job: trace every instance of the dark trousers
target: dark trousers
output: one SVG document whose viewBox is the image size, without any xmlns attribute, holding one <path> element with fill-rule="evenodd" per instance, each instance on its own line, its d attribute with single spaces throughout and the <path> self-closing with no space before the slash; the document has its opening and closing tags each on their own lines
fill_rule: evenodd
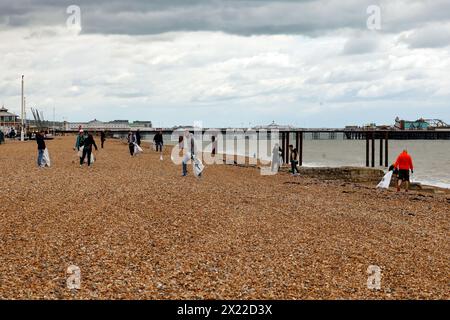
<svg viewBox="0 0 450 320">
<path fill-rule="evenodd" d="M 83 150 L 82 157 L 80 159 L 80 164 L 81 166 L 84 162 L 84 160 L 86 157 L 87 155 L 87 162 L 89 167 L 91 164 L 91 159 L 92 147 L 88 148 L 84 147 Z"/>
<path fill-rule="evenodd" d="M 299 171 L 297 167 L 298 161 L 291 161 L 291 168 L 292 174 L 299 173 Z"/>
<path fill-rule="evenodd" d="M 161 142 L 157 142 L 156 145 L 156 151 L 162 152 L 162 150 L 163 144 Z"/>
<path fill-rule="evenodd" d="M 133 156 L 134 154 L 134 144 L 133 143 L 129 143 L 129 147 L 130 155 Z"/>
<path fill-rule="evenodd" d="M 101 140 L 101 148 L 103 149 L 104 148 L 104 144 L 105 140 Z"/>
</svg>

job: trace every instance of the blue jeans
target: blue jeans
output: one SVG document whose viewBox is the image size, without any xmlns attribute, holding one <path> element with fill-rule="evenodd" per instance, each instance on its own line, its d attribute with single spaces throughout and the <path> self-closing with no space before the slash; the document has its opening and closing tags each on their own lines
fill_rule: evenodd
<svg viewBox="0 0 450 320">
<path fill-rule="evenodd" d="M 41 166 L 42 164 L 44 151 L 43 149 L 39 149 L 38 152 L 38 158 L 37 162 L 38 166 Z"/>
</svg>

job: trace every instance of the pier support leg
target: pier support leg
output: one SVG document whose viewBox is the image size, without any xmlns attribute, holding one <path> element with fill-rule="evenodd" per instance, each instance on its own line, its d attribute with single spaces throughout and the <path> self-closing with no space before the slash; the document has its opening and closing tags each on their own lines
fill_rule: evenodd
<svg viewBox="0 0 450 320">
<path fill-rule="evenodd" d="M 372 154 L 371 157 L 371 166 L 374 167 L 375 167 L 375 134 L 376 133 L 372 132 L 371 137 L 372 144 L 371 149 Z"/>
<path fill-rule="evenodd" d="M 389 167 L 389 157 L 388 150 L 389 138 L 389 134 L 390 133 L 386 132 L 385 139 L 385 167 Z"/>
<path fill-rule="evenodd" d="M 283 163 L 285 163 L 285 149 L 284 151 L 285 147 L 285 132 L 281 132 L 281 144 L 280 146 L 282 150 L 282 155 Z"/>
<path fill-rule="evenodd" d="M 299 136 L 300 140 L 299 138 L 299 150 L 298 148 L 299 154 L 299 166 L 302 166 L 303 164 L 303 132 L 301 132 Z"/>
<path fill-rule="evenodd" d="M 288 132 L 286 133 L 286 137 L 285 154 L 285 163 L 288 164 L 289 162 L 290 150 L 289 152 L 290 136 L 290 132 Z"/>
<path fill-rule="evenodd" d="M 369 137 L 367 132 L 366 135 L 366 167 L 369 167 L 370 166 L 369 159 Z"/>
<path fill-rule="evenodd" d="M 380 147 L 379 164 L 381 166 L 383 166 L 383 138 L 381 135 L 380 140 Z"/>
<path fill-rule="evenodd" d="M 298 165 L 301 166 L 302 166 L 303 162 L 303 132 L 296 132 L 296 148 L 298 152 Z"/>
</svg>

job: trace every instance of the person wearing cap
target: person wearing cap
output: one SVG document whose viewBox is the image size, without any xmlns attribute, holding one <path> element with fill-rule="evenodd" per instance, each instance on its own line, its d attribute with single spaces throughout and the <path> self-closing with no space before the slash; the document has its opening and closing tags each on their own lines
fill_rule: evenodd
<svg viewBox="0 0 450 320">
<path fill-rule="evenodd" d="M 83 145 L 84 140 L 86 137 L 83 129 L 80 129 L 79 131 L 79 135 L 77 136 L 76 143 L 74 149 L 75 150 L 79 151 L 80 149 Z"/>
<path fill-rule="evenodd" d="M 84 141 L 86 138 L 86 136 L 83 129 L 80 129 L 79 131 L 79 135 L 77 136 L 76 143 L 74 149 L 74 150 L 78 151 L 78 155 L 81 162 L 82 156 L 82 150 L 80 153 L 80 149 L 84 146 Z"/>
</svg>

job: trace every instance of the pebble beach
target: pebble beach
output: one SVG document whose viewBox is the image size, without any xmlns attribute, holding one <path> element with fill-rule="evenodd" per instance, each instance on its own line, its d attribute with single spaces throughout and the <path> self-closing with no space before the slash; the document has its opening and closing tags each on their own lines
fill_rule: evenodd
<svg viewBox="0 0 450 320">
<path fill-rule="evenodd" d="M 274 176 L 262 176 L 257 168 L 226 165 L 207 166 L 201 179 L 194 177 L 190 165 L 188 178 L 181 178 L 181 167 L 171 163 L 169 148 L 164 151 L 164 160 L 145 143 L 143 154 L 131 158 L 126 144 L 117 140 L 107 140 L 104 148 L 95 153 L 96 161 L 92 168 L 79 167 L 77 155 L 73 148 L 75 137 L 57 137 L 47 143 L 52 163 L 52 167 L 40 169 L 36 166 L 37 148 L 35 142 L 9 142 L 0 146 L 1 179 L 0 184 L 0 299 L 379 299 L 449 299 L 450 253 L 449 239 L 450 221 L 450 196 L 446 194 L 430 194 L 413 191 L 408 194 L 377 190 L 375 186 L 338 181 L 326 181 L 281 173 Z M 367 288 L 368 268 L 371 264 L 381 267 L 381 288 L 377 290 Z M 67 289 L 67 268 L 72 265 L 80 267 L 81 285 L 79 289 Z"/>
</svg>

